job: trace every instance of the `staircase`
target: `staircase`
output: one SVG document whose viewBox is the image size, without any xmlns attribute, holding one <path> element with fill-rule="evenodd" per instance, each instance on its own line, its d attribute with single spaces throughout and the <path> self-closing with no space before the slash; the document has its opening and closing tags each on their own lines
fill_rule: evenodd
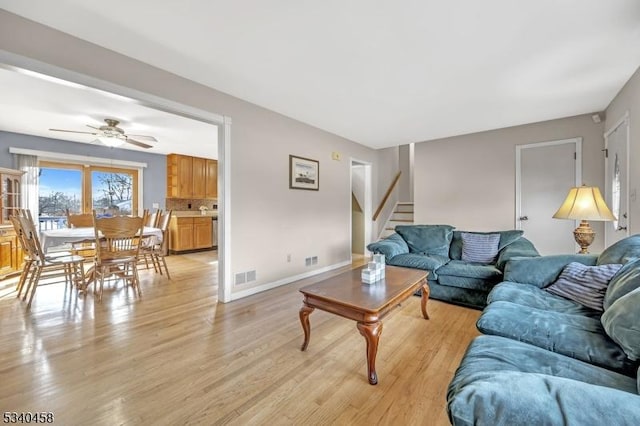
<svg viewBox="0 0 640 426">
<path fill-rule="evenodd" d="M 398 225 L 410 225 L 414 223 L 414 202 L 398 202 L 395 207 L 393 212 L 386 224 L 379 238 L 385 238 L 395 232 L 395 227 Z"/>
</svg>

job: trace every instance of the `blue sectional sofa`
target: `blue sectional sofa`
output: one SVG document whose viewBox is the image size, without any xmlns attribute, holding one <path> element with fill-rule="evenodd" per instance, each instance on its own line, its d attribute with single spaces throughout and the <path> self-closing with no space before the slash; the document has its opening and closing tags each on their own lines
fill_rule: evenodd
<svg viewBox="0 0 640 426">
<path fill-rule="evenodd" d="M 428 280 L 430 287 L 430 297 L 436 299 L 480 309 L 486 305 L 487 296 L 493 287 L 503 280 L 503 269 L 508 260 L 514 257 L 530 257 L 539 255 L 532 243 L 522 236 L 523 231 L 515 230 L 488 232 L 468 232 L 455 230 L 453 226 L 445 225 L 405 225 L 395 227 L 395 233 L 384 239 L 368 245 L 367 249 L 375 254 L 384 254 L 387 264 L 398 266 L 429 270 Z M 478 261 L 467 261 L 465 255 L 470 253 L 467 246 L 471 244 L 470 240 L 480 240 L 483 246 L 479 250 L 485 250 L 484 244 L 485 240 L 491 240 L 493 245 L 487 257 Z"/>
<path fill-rule="evenodd" d="M 453 425 L 518 425 L 522 424 L 569 425 L 640 425 L 640 379 L 638 372 L 640 357 L 640 235 L 634 235 L 616 243 L 599 255 L 569 255 L 511 259 L 505 267 L 505 281 L 495 286 L 488 296 L 488 303 L 477 323 L 478 329 L 485 334 L 474 339 L 468 348 L 449 386 L 446 405 Z M 548 291 L 554 286 L 565 286 L 575 290 L 563 298 Z M 604 270 L 617 271 L 610 278 L 597 276 Z M 571 287 L 576 280 L 582 284 Z M 579 274 L 572 274 L 577 270 L 585 271 Z M 579 281 L 586 276 L 591 277 L 585 281 Z"/>
</svg>

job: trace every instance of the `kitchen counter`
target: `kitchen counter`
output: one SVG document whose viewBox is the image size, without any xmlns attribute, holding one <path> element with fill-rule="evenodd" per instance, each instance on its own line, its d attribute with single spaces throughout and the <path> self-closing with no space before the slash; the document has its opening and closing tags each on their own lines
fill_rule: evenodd
<svg viewBox="0 0 640 426">
<path fill-rule="evenodd" d="M 174 211 L 172 212 L 172 216 L 179 217 L 208 217 L 217 218 L 218 214 L 218 210 L 208 210 L 204 212 L 207 213 L 203 215 L 199 210 L 189 210 L 185 211 Z"/>
</svg>

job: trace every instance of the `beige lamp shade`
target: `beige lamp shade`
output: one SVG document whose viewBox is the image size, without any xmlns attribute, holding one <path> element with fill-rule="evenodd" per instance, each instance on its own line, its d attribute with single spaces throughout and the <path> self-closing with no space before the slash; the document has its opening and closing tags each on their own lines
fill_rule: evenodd
<svg viewBox="0 0 640 426">
<path fill-rule="evenodd" d="M 571 188 L 568 195 L 563 203 L 553 217 L 559 219 L 587 220 L 592 221 L 610 221 L 617 220 L 606 204 L 598 187 L 592 187 L 582 186 Z"/>
</svg>

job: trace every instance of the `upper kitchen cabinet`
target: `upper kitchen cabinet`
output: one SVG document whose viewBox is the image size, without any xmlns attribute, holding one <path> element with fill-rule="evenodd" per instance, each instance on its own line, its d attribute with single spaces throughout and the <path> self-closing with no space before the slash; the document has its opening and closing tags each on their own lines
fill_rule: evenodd
<svg viewBox="0 0 640 426">
<path fill-rule="evenodd" d="M 169 154 L 167 157 L 167 198 L 217 198 L 217 161 L 209 159 L 188 156 L 176 154 Z"/>
<path fill-rule="evenodd" d="M 217 178 L 218 164 L 217 160 L 206 159 L 206 191 L 205 198 L 213 198 L 217 199 Z"/>
</svg>

